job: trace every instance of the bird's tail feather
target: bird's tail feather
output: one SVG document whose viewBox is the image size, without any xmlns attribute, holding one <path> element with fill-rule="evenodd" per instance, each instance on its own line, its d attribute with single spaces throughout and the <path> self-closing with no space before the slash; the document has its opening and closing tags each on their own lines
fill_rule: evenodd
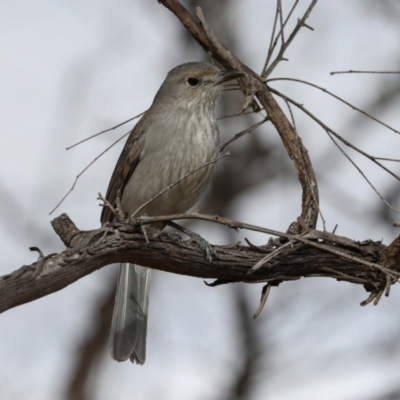
<svg viewBox="0 0 400 400">
<path fill-rule="evenodd" d="M 110 336 L 110 349 L 112 357 L 118 361 L 126 361 L 129 357 L 133 363 L 144 364 L 146 356 L 146 342 L 147 326 L 149 285 L 151 274 L 151 269 L 133 264 L 125 263 L 121 263 L 117 286 Z"/>
</svg>

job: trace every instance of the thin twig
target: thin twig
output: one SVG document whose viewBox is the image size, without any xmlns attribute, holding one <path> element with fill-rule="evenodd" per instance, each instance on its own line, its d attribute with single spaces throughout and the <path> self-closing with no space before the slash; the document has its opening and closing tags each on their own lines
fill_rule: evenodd
<svg viewBox="0 0 400 400">
<path fill-rule="evenodd" d="M 231 63 L 233 63 L 235 59 L 235 58 L 232 53 L 221 44 L 216 37 L 212 31 L 209 27 L 206 21 L 201 7 L 196 7 L 195 9 L 195 13 L 199 20 L 203 29 L 205 34 L 210 42 L 217 48 L 215 49 L 221 53 L 224 53 L 225 57 L 229 58 Z"/>
<path fill-rule="evenodd" d="M 282 45 L 278 54 L 275 59 L 271 64 L 261 75 L 264 78 L 268 77 L 282 59 L 285 52 L 299 31 L 306 21 L 317 2 L 317 0 L 312 0 L 309 6 L 301 19 L 299 19 L 295 27 L 286 42 Z"/>
<path fill-rule="evenodd" d="M 107 199 L 103 197 L 103 196 L 99 191 L 97 199 L 102 201 L 104 203 L 100 204 L 101 207 L 105 207 L 109 208 L 118 221 L 122 222 L 123 221 L 123 217 L 122 219 L 121 216 L 118 211 L 118 208 L 115 208 Z"/>
<path fill-rule="evenodd" d="M 278 34 L 273 44 L 271 46 L 272 40 L 273 42 L 275 31 L 275 27 L 271 35 L 271 39 L 267 57 L 262 71 L 261 76 L 264 76 L 264 74 L 268 66 L 268 64 L 272 56 L 274 50 L 276 46 L 280 33 L 279 31 Z M 283 24 L 283 27 L 281 27 L 281 30 L 283 30 L 289 20 L 299 1 L 300 0 L 296 0 L 293 5 L 290 11 Z M 276 21 L 277 15 L 276 13 L 275 18 L 274 25 L 276 25 Z"/>
<path fill-rule="evenodd" d="M 359 166 L 354 162 L 351 158 L 339 145 L 335 140 L 330 132 L 326 130 L 327 133 L 330 138 L 343 155 L 346 157 L 362 176 L 364 179 L 375 192 L 382 201 L 392 210 L 400 214 L 400 210 L 397 209 L 390 204 L 381 194 L 366 176 Z"/>
<path fill-rule="evenodd" d="M 279 14 L 280 29 L 281 45 L 283 46 L 285 42 L 284 35 L 284 31 L 283 14 L 283 9 L 281 0 L 278 0 Z"/>
<path fill-rule="evenodd" d="M 262 72 L 263 74 L 266 69 L 271 58 L 277 42 L 279 36 L 278 35 L 275 39 L 275 34 L 278 18 L 278 0 L 277 3 L 277 8 L 275 14 L 274 21 L 271 34 L 270 37 L 270 41 L 267 56 Z"/>
<path fill-rule="evenodd" d="M 400 162 L 400 159 L 395 159 L 383 157 L 372 157 L 376 160 L 390 161 L 395 162 Z"/>
<path fill-rule="evenodd" d="M 394 128 L 357 107 L 331 92 L 326 89 L 319 86 L 310 82 L 298 79 L 292 78 L 274 78 L 272 79 L 268 79 L 267 83 L 274 81 L 291 81 L 301 83 L 315 88 L 333 97 L 348 106 L 352 109 L 362 114 L 376 122 L 381 125 L 398 134 L 400 134 L 400 131 L 395 129 Z"/>
<path fill-rule="evenodd" d="M 74 182 L 72 186 L 69 190 L 56 206 L 53 208 L 49 214 L 50 215 L 59 207 L 68 196 L 74 189 L 77 183 L 77 182 L 83 173 L 87 170 L 102 156 L 110 149 L 130 133 L 130 131 L 129 131 L 114 142 L 102 152 L 91 161 L 76 177 Z"/>
<path fill-rule="evenodd" d="M 272 252 L 259 261 L 250 269 L 248 273 L 253 273 L 277 256 L 281 251 L 288 247 L 293 245 L 294 244 L 290 241 L 281 246 L 272 251 Z"/>
<path fill-rule="evenodd" d="M 388 173 L 396 179 L 400 181 L 400 177 L 376 160 L 378 159 L 366 153 L 343 138 L 320 120 L 313 114 L 301 104 L 297 102 L 285 95 L 279 92 L 274 89 L 270 88 L 271 92 L 287 100 L 294 105 L 300 109 L 305 113 L 324 129 L 328 133 L 335 137 L 348 147 L 352 148 L 352 149 L 361 154 L 365 157 L 369 159 Z M 378 195 L 393 211 L 400 212 L 400 211 L 396 209 L 386 200 L 382 196 L 365 176 L 362 172 L 353 162 L 350 158 L 349 159 L 365 179 Z"/>
<path fill-rule="evenodd" d="M 117 125 L 102 131 L 86 138 L 66 148 L 66 150 L 70 150 L 70 149 L 79 145 L 87 141 L 104 133 L 114 130 L 119 127 L 143 115 L 146 111 L 143 112 Z"/>
<path fill-rule="evenodd" d="M 337 278 L 338 279 L 342 278 L 344 280 L 349 281 L 353 281 L 351 282 L 362 284 L 363 280 L 362 279 L 358 279 L 342 272 L 340 271 L 338 271 L 332 268 L 326 267 L 321 267 L 320 269 L 329 273 L 333 275 L 332 276 Z M 391 278 L 387 276 L 389 279 Z"/>
<path fill-rule="evenodd" d="M 235 117 L 243 116 L 253 114 L 257 114 L 264 110 L 262 108 L 260 111 L 256 112 L 252 110 L 246 111 L 248 112 L 241 113 L 241 112 L 233 114 L 229 114 L 224 116 L 218 117 L 217 120 L 225 119 Z"/>
<path fill-rule="evenodd" d="M 346 71 L 335 71 L 330 73 L 330 75 L 342 74 L 353 73 L 357 73 L 364 74 L 362 73 L 369 74 L 400 74 L 400 71 L 372 71 L 354 70 L 350 70 Z"/>
<path fill-rule="evenodd" d="M 240 132 L 235 135 L 230 139 L 222 145 L 220 146 L 220 150 L 221 152 L 230 144 L 246 134 L 251 132 L 269 120 L 269 117 L 265 117 L 263 120 L 258 122 L 254 124 L 248 128 Z"/>
<path fill-rule="evenodd" d="M 284 100 L 286 105 L 289 111 L 293 128 L 293 129 L 297 134 L 297 129 L 295 120 L 293 112 L 289 102 L 285 99 Z"/>
</svg>

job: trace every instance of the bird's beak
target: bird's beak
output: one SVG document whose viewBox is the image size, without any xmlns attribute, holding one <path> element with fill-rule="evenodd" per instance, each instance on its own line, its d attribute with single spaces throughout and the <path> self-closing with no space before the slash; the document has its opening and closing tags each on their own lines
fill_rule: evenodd
<svg viewBox="0 0 400 400">
<path fill-rule="evenodd" d="M 220 71 L 218 76 L 214 84 L 217 85 L 221 84 L 239 77 L 244 75 L 245 74 L 241 72 L 236 70 L 226 70 L 224 71 Z"/>
</svg>

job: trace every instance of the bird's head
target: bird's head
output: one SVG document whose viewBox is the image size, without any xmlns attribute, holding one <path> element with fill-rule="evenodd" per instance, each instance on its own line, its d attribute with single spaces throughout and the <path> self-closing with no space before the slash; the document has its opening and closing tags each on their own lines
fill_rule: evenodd
<svg viewBox="0 0 400 400">
<path fill-rule="evenodd" d="M 222 71 L 212 64 L 207 62 L 190 62 L 178 66 L 171 70 L 160 88 L 153 102 L 173 105 L 181 107 L 198 107 L 204 105 L 208 105 L 214 109 L 217 98 L 222 89 L 222 84 L 243 75 L 243 73 L 235 70 Z"/>
</svg>

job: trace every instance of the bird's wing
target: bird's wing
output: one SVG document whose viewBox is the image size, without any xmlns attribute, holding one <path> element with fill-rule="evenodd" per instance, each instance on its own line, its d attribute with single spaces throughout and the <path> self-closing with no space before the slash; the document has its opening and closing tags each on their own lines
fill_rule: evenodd
<svg viewBox="0 0 400 400">
<path fill-rule="evenodd" d="M 145 132 L 144 127 L 146 119 L 146 114 L 134 127 L 129 136 L 122 151 L 111 178 L 106 195 L 106 199 L 111 205 L 115 206 L 118 190 L 121 190 L 121 196 L 126 186 L 140 159 L 145 143 Z M 107 207 L 103 207 L 101 218 L 101 223 L 104 224 L 105 222 L 112 221 L 114 216 L 111 210 Z"/>
</svg>

